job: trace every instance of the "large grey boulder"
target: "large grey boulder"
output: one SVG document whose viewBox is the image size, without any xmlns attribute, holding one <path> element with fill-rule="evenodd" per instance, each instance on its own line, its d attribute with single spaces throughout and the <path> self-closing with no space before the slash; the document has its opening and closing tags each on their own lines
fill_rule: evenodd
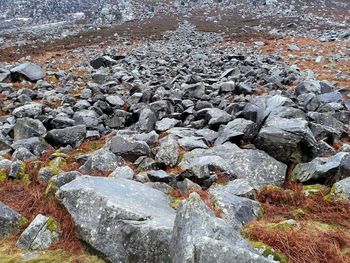
<svg viewBox="0 0 350 263">
<path fill-rule="evenodd" d="M 74 126 L 61 129 L 54 129 L 49 131 L 45 137 L 46 141 L 55 146 L 65 146 L 69 145 L 73 147 L 77 147 L 78 146 L 82 143 L 86 136 L 86 126 L 84 125 L 76 125 L 78 126 Z"/>
<path fill-rule="evenodd" d="M 14 80 L 19 80 L 23 79 L 31 81 L 37 81 L 44 78 L 46 74 L 45 72 L 39 65 L 31 63 L 25 63 L 15 67 L 10 70 L 11 72 L 11 78 Z"/>
<path fill-rule="evenodd" d="M 316 158 L 308 163 L 303 163 L 296 165 L 292 173 L 291 180 L 300 182 L 305 183 L 334 183 L 344 178 L 348 177 L 350 170 L 350 153 L 346 152 L 340 152 L 332 157 Z"/>
<path fill-rule="evenodd" d="M 217 140 L 215 141 L 215 145 L 218 145 L 227 142 L 227 141 L 238 142 L 241 140 L 246 140 L 244 141 L 252 142 L 257 134 L 258 132 L 258 127 L 253 121 L 240 118 L 238 118 L 228 123 L 223 129 L 219 131 L 219 134 Z"/>
<path fill-rule="evenodd" d="M 44 216 L 40 214 L 35 217 L 35 218 L 30 224 L 24 231 L 19 238 L 16 245 L 21 248 L 33 250 L 42 249 L 48 248 L 52 243 L 56 241 L 59 236 L 59 224 L 54 218 Z"/>
<path fill-rule="evenodd" d="M 28 117 L 35 118 L 39 116 L 42 112 L 43 108 L 42 104 L 38 103 L 30 103 L 16 108 L 16 109 L 13 110 L 12 114 L 18 118 Z"/>
<path fill-rule="evenodd" d="M 259 149 L 263 150 L 276 159 L 282 162 L 287 163 L 293 160 L 299 161 L 308 161 L 312 159 L 314 149 L 316 145 L 316 141 L 311 131 L 308 126 L 308 121 L 301 119 L 288 119 L 274 116 L 268 118 L 259 133 L 255 142 L 255 144 Z"/>
<path fill-rule="evenodd" d="M 180 166 L 184 171 L 190 170 L 194 167 L 208 166 L 221 168 L 220 170 L 230 174 L 235 177 L 248 180 L 254 189 L 258 189 L 265 185 L 271 184 L 281 186 L 284 182 L 288 166 L 276 160 L 263 151 L 252 149 L 240 149 L 237 145 L 227 142 L 225 144 L 219 145 L 209 149 L 195 149 L 185 154 L 181 163 Z"/>
<path fill-rule="evenodd" d="M 261 210 L 260 204 L 256 201 L 244 197 L 240 197 L 234 194 L 237 190 L 234 184 L 234 181 L 232 181 L 228 184 L 224 185 L 215 185 L 209 188 L 209 193 L 212 199 L 216 205 L 222 212 L 221 214 L 223 219 L 233 226 L 238 231 L 242 229 L 248 222 L 253 220 L 257 218 Z"/>
<path fill-rule="evenodd" d="M 24 217 L 23 217 L 18 213 L 12 209 L 1 202 L 0 203 L 0 237 L 2 237 L 8 234 L 16 232 L 21 228 L 23 221 Z"/>
<path fill-rule="evenodd" d="M 73 116 L 73 120 L 74 120 L 76 124 L 83 125 L 84 125 L 88 128 L 96 128 L 100 122 L 99 117 L 99 115 L 93 110 L 83 110 L 76 112 Z"/>
<path fill-rule="evenodd" d="M 113 137 L 109 143 L 110 151 L 117 155 L 119 155 L 128 160 L 133 161 L 137 160 L 140 156 L 149 156 L 151 151 L 150 148 L 146 142 L 140 141 L 135 140 L 129 137 L 120 135 L 117 135 Z"/>
<path fill-rule="evenodd" d="M 44 125 L 43 125 L 41 121 L 29 118 L 22 118 L 17 120 L 16 124 L 13 129 L 14 131 L 14 139 L 15 141 L 32 137 L 39 137 L 45 134 L 46 133 L 46 129 Z"/>
<path fill-rule="evenodd" d="M 16 150 L 20 148 L 25 148 L 34 154 L 34 155 L 39 156 L 45 151 L 47 150 L 51 150 L 53 149 L 43 138 L 37 137 L 31 137 L 31 138 L 19 140 L 15 142 L 11 145 L 12 148 Z"/>
<path fill-rule="evenodd" d="M 170 249 L 172 262 L 177 263 L 191 262 L 206 263 L 212 262 L 221 263 L 233 262 L 238 263 L 272 262 L 257 253 L 232 226 L 221 219 L 215 217 L 215 214 L 206 206 L 197 193 L 192 193 L 187 201 L 182 203 L 178 209 L 174 226 Z"/>
<path fill-rule="evenodd" d="M 349 177 L 347 178 L 346 178 L 337 182 L 333 185 L 331 193 L 333 197 L 340 198 L 350 200 L 350 177 Z"/>
<path fill-rule="evenodd" d="M 125 162 L 122 157 L 118 156 L 106 149 L 100 149 L 91 154 L 86 161 L 79 169 L 80 172 L 84 174 L 90 174 L 93 172 L 103 173 L 106 172 L 111 172 L 125 163 Z"/>
<path fill-rule="evenodd" d="M 96 250 L 100 252 L 109 262 L 169 262 L 169 247 L 175 215 L 174 210 L 169 207 L 170 200 L 168 196 L 157 190 L 153 189 L 135 181 L 119 178 L 85 177 L 80 177 L 61 187 L 57 193 L 58 198 L 66 208 L 74 220 L 79 237 Z"/>
</svg>

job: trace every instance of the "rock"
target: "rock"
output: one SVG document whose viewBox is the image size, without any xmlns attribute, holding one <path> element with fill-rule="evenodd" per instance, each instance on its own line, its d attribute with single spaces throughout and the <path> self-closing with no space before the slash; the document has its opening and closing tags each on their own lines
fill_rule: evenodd
<svg viewBox="0 0 350 263">
<path fill-rule="evenodd" d="M 12 209 L 1 202 L 0 203 L 0 237 L 3 237 L 9 234 L 14 233 L 15 233 L 20 230 L 20 229 L 23 225 L 24 224 L 26 219 L 23 217 L 18 213 Z"/>
<path fill-rule="evenodd" d="M 258 128 L 256 124 L 252 121 L 239 118 L 236 119 L 228 123 L 223 129 L 219 131 L 219 134 L 217 140 L 215 141 L 215 145 L 223 144 L 224 143 L 228 141 L 239 143 L 241 139 L 247 142 L 252 142 L 257 134 L 258 132 Z"/>
<path fill-rule="evenodd" d="M 14 149 L 25 148 L 27 149 L 35 155 L 38 156 L 40 156 L 44 151 L 49 150 L 53 150 L 53 148 L 42 138 L 37 137 L 33 137 L 31 138 L 19 140 L 13 143 L 11 146 Z"/>
<path fill-rule="evenodd" d="M 167 118 L 163 118 L 163 119 L 157 122 L 156 121 L 155 130 L 159 132 L 163 132 L 168 130 L 174 127 L 179 125 L 182 122 L 176 119 Z"/>
<path fill-rule="evenodd" d="M 216 146 L 207 150 L 203 149 L 196 149 L 184 154 L 182 162 L 178 165 L 185 171 L 198 165 L 198 167 L 211 165 L 212 167 L 216 167 L 223 172 L 228 174 L 232 177 L 236 177 L 248 180 L 254 189 L 258 189 L 263 186 L 270 184 L 280 186 L 284 183 L 287 167 L 286 165 L 276 160 L 264 152 L 259 150 L 247 149 L 241 149 L 236 145 L 228 142 L 224 144 Z"/>
<path fill-rule="evenodd" d="M 153 111 L 147 108 L 141 111 L 138 123 L 137 122 L 137 126 L 141 131 L 150 132 L 154 130 L 157 119 L 157 118 Z"/>
<path fill-rule="evenodd" d="M 95 111 L 91 110 L 84 110 L 74 113 L 73 118 L 73 119 L 77 125 L 84 125 L 88 128 L 96 128 L 100 122 L 98 114 Z"/>
<path fill-rule="evenodd" d="M 119 155 L 128 160 L 133 161 L 134 161 L 141 156 L 149 156 L 151 151 L 149 147 L 145 142 L 141 141 L 137 141 L 128 137 L 119 135 L 115 135 L 111 140 L 109 144 L 110 149 L 114 154 Z"/>
<path fill-rule="evenodd" d="M 203 138 L 197 137 L 185 137 L 180 139 L 179 138 L 178 142 L 181 147 L 188 151 L 188 150 L 192 150 L 196 148 L 202 148 L 206 149 L 209 148 L 205 142 L 204 142 Z"/>
<path fill-rule="evenodd" d="M 249 198 L 251 199 L 255 199 L 256 191 L 257 190 L 253 188 L 248 180 L 244 179 L 236 179 L 232 181 L 231 181 L 226 184 L 225 185 L 225 192 L 226 192 L 232 195 Z M 216 184 L 209 189 L 216 189 L 216 187 L 219 187 L 220 190 L 220 185 L 216 185 Z"/>
<path fill-rule="evenodd" d="M 202 189 L 199 185 L 186 178 L 182 181 L 179 181 L 177 184 L 178 187 L 180 191 L 181 195 L 186 196 L 184 195 L 188 195 L 191 191 L 201 191 Z"/>
<path fill-rule="evenodd" d="M 118 167 L 119 167 L 124 164 L 125 161 L 119 156 L 117 156 L 113 153 L 108 150 L 104 149 L 101 149 L 96 151 L 90 155 L 89 156 L 87 160 L 79 169 L 80 172 L 84 174 L 99 173 L 105 173 L 109 172 L 110 173 Z"/>
<path fill-rule="evenodd" d="M 131 117 L 131 113 L 129 113 L 123 110 L 115 110 L 113 115 L 106 121 L 106 125 L 114 129 L 121 129 L 127 126 L 128 126 Z"/>
<path fill-rule="evenodd" d="M 333 197 L 345 199 L 350 200 L 350 177 L 349 177 L 335 183 L 332 188 L 331 193 L 331 194 Z"/>
<path fill-rule="evenodd" d="M 31 103 L 17 108 L 13 110 L 12 114 L 18 118 L 22 118 L 27 117 L 35 118 L 39 116 L 42 112 L 43 109 L 42 104 L 38 103 Z"/>
<path fill-rule="evenodd" d="M 27 149 L 23 147 L 19 147 L 21 148 L 16 149 L 12 156 L 12 160 L 15 161 L 29 161 L 37 159 L 38 158 Z"/>
<path fill-rule="evenodd" d="M 159 191 L 146 186 L 140 183 L 120 178 L 85 177 L 81 177 L 60 188 L 56 195 L 71 215 L 76 225 L 78 233 L 81 239 L 103 255 L 109 262 L 126 262 L 132 259 L 133 262 L 169 262 L 169 246 L 175 215 L 174 210 L 169 207 L 170 200 L 168 196 Z"/>
<path fill-rule="evenodd" d="M 263 150 L 278 160 L 285 163 L 291 162 L 291 160 L 302 161 L 308 161 L 312 159 L 313 154 L 313 150 L 316 144 L 316 141 L 308 126 L 308 122 L 302 119 L 289 119 L 273 116 L 275 117 L 269 117 L 259 133 L 255 142 L 256 147 L 261 150 Z"/>
<path fill-rule="evenodd" d="M 128 166 L 121 166 L 123 167 L 118 167 L 108 176 L 111 178 L 118 178 L 131 179 L 129 180 L 133 179 L 134 175 L 134 171 Z"/>
<path fill-rule="evenodd" d="M 56 220 L 51 217 L 47 217 L 40 214 L 35 217 L 35 218 L 30 224 L 23 232 L 17 241 L 16 246 L 20 248 L 34 250 L 40 249 L 44 249 L 48 248 L 51 244 L 57 240 L 59 236 L 59 224 Z"/>
<path fill-rule="evenodd" d="M 107 96 L 106 99 L 106 100 L 110 105 L 115 106 L 122 107 L 125 103 L 119 96 L 109 95 L 111 96 Z"/>
<path fill-rule="evenodd" d="M 162 140 L 158 151 L 156 155 L 156 160 L 159 162 L 172 167 L 176 166 L 179 156 L 179 150 L 177 142 L 172 136 L 167 136 Z"/>
<path fill-rule="evenodd" d="M 162 170 L 150 170 L 152 171 L 147 171 L 147 176 L 150 180 L 152 182 L 160 182 L 169 183 L 174 180 L 174 176 Z"/>
<path fill-rule="evenodd" d="M 77 147 L 82 143 L 86 136 L 86 126 L 84 125 L 76 125 L 78 126 L 74 126 L 61 129 L 56 129 L 50 130 L 47 134 L 45 138 L 46 141 L 55 146 L 64 146 L 69 145 L 73 147 Z"/>
<path fill-rule="evenodd" d="M 293 44 L 292 44 L 288 46 L 288 50 L 293 51 L 299 51 L 300 49 L 297 45 Z"/>
<path fill-rule="evenodd" d="M 25 139 L 33 137 L 39 137 L 45 134 L 46 133 L 46 129 L 44 125 L 43 125 L 41 121 L 32 119 L 30 118 L 22 118 L 17 120 L 16 124 L 14 127 L 14 139 L 15 141 L 23 139 Z"/>
<path fill-rule="evenodd" d="M 335 155 L 330 157 L 319 157 L 315 159 L 308 163 L 303 163 L 296 165 L 292 173 L 291 180 L 309 184 L 316 183 L 327 184 L 336 182 L 347 177 L 350 171 L 350 153 L 344 152 L 340 152 Z"/>
<path fill-rule="evenodd" d="M 21 180 L 29 180 L 28 177 L 28 175 L 26 173 L 26 165 L 24 162 L 20 161 L 16 161 L 11 164 L 11 168 L 9 173 L 9 177 L 14 179 Z"/>
<path fill-rule="evenodd" d="M 215 214 L 206 206 L 197 193 L 192 193 L 187 201 L 180 205 L 177 211 L 170 248 L 171 257 L 173 263 L 193 262 L 214 262 L 221 263 L 232 262 L 232 258 L 237 262 L 243 263 L 254 262 L 270 262 L 255 252 L 239 233 L 221 219 L 215 217 Z"/>
<path fill-rule="evenodd" d="M 243 197 L 236 196 L 234 193 L 237 189 L 231 181 L 228 185 L 215 185 L 209 188 L 209 193 L 217 207 L 222 211 L 221 216 L 226 221 L 238 231 L 240 231 L 248 222 L 256 219 L 260 215 L 261 208 L 259 203 L 250 199 Z"/>
<path fill-rule="evenodd" d="M 217 108 L 206 108 L 208 109 L 204 109 L 197 112 L 197 118 L 202 115 L 205 114 L 205 118 L 208 122 L 209 129 L 210 128 L 215 128 L 219 127 L 219 125 L 228 123 L 228 122 L 232 120 L 232 116 L 226 112 Z"/>
<path fill-rule="evenodd" d="M 90 64 L 94 69 L 98 69 L 102 67 L 109 67 L 114 65 L 118 63 L 117 60 L 116 60 L 111 57 L 107 55 L 104 56 L 100 57 L 99 57 L 91 61 L 90 60 Z"/>
<path fill-rule="evenodd" d="M 33 81 L 37 81 L 44 78 L 46 74 L 45 72 L 39 65 L 31 63 L 25 63 L 15 67 L 10 70 L 11 72 L 11 78 L 16 81 L 19 80 L 25 79 L 26 80 Z"/>
</svg>

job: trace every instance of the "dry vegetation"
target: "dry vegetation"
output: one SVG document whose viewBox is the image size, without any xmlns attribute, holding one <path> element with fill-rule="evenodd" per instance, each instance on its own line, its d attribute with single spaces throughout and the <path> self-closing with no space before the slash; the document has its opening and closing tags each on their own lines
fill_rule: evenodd
<svg viewBox="0 0 350 263">
<path fill-rule="evenodd" d="M 326 189 L 317 186 L 314 194 L 306 196 L 302 185 L 290 185 L 285 189 L 274 187 L 265 187 L 258 193 L 257 198 L 262 204 L 264 215 L 258 220 L 249 224 L 244 231 L 246 236 L 251 240 L 262 242 L 288 258 L 288 262 L 297 263 L 333 262 L 342 263 L 350 262 L 350 233 L 349 229 L 350 225 L 350 207 L 348 202 L 337 200 L 329 200 Z M 282 224 L 280 228 L 278 224 L 290 219 L 296 220 L 298 227 Z"/>
</svg>

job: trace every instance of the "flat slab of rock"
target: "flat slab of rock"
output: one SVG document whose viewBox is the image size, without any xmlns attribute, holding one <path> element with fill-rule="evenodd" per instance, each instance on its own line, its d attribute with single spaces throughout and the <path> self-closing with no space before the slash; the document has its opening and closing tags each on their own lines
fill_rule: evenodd
<svg viewBox="0 0 350 263">
<path fill-rule="evenodd" d="M 296 165 L 292 173 L 291 180 L 300 182 L 305 183 L 334 183 L 349 176 L 350 170 L 350 153 L 346 152 L 340 152 L 335 155 L 330 157 L 322 157 L 316 158 L 310 162 Z"/>
<path fill-rule="evenodd" d="M 57 194 L 58 198 L 66 208 L 71 215 L 76 225 L 78 233 L 81 239 L 98 251 L 108 260 L 112 262 L 155 262 L 169 262 L 169 246 L 173 224 L 175 217 L 175 211 L 169 206 L 170 200 L 168 196 L 159 191 L 137 182 L 121 178 L 88 177 L 84 176 L 76 179 L 60 188 Z"/>
<path fill-rule="evenodd" d="M 24 79 L 31 81 L 36 81 L 41 79 L 45 77 L 46 73 L 45 72 L 39 65 L 31 63 L 25 63 L 11 69 L 11 77 L 13 80 L 17 80 Z"/>
<path fill-rule="evenodd" d="M 265 185 L 271 184 L 281 186 L 284 182 L 288 166 L 276 160 L 263 151 L 251 149 L 240 149 L 237 145 L 227 142 L 225 144 L 216 146 L 209 149 L 196 149 L 185 154 L 180 166 L 184 170 L 190 169 L 195 166 L 197 167 L 200 164 L 207 165 L 211 162 L 223 171 L 227 172 L 238 178 L 247 179 L 255 190 Z M 207 157 L 207 161 L 203 160 Z"/>
<path fill-rule="evenodd" d="M 31 250 L 42 249 L 48 248 L 59 236 L 59 227 L 58 223 L 52 218 L 44 216 L 39 214 L 24 231 L 19 238 L 16 244 L 18 247 Z"/>
</svg>

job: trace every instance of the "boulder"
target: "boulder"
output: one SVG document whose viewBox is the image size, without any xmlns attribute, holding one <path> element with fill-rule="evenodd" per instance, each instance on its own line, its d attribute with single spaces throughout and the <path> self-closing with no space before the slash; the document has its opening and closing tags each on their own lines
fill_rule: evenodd
<svg viewBox="0 0 350 263">
<path fill-rule="evenodd" d="M 75 223 L 78 234 L 81 239 L 104 256 L 110 262 L 170 262 L 169 247 L 175 214 L 174 210 L 169 207 L 170 200 L 168 196 L 159 191 L 146 186 L 140 183 L 121 178 L 86 177 L 84 176 L 76 179 L 60 188 L 56 195 L 71 215 Z"/>
<path fill-rule="evenodd" d="M 146 143 L 142 141 L 138 141 L 126 136 L 117 135 L 113 137 L 109 143 L 110 151 L 117 155 L 119 155 L 128 160 L 133 161 L 137 160 L 140 156 L 149 156 L 151 151 L 149 147 Z"/>
<path fill-rule="evenodd" d="M 125 163 L 125 162 L 122 157 L 118 156 L 106 149 L 100 149 L 89 155 L 89 156 L 85 163 L 79 169 L 80 172 L 84 174 L 90 174 L 94 172 L 101 173 L 111 172 Z"/>
<path fill-rule="evenodd" d="M 194 167 L 208 166 L 220 168 L 221 171 L 229 174 L 233 177 L 237 177 L 241 179 L 245 179 L 249 181 L 251 185 L 254 189 L 258 189 L 263 186 L 269 184 L 281 186 L 284 182 L 288 166 L 276 160 L 263 151 L 252 149 L 240 149 L 237 145 L 227 142 L 225 144 L 219 145 L 209 149 L 195 149 L 185 154 L 182 161 L 179 165 L 184 171 L 190 170 Z"/>
<path fill-rule="evenodd" d="M 21 227 L 25 220 L 25 218 L 23 217 L 17 212 L 4 204 L 4 203 L 0 202 L 0 237 L 3 237 L 9 234 L 14 233 L 15 233 L 20 230 Z"/>
<path fill-rule="evenodd" d="M 15 81 L 24 79 L 26 80 L 33 81 L 37 81 L 44 78 L 46 74 L 45 72 L 39 65 L 31 63 L 25 63 L 19 65 L 15 67 L 10 70 L 12 80 L 16 80 Z"/>
<path fill-rule="evenodd" d="M 213 262 L 220 263 L 232 262 L 243 263 L 272 262 L 257 253 L 239 233 L 230 225 L 221 219 L 215 217 L 215 215 L 205 204 L 197 193 L 192 193 L 187 201 L 181 204 L 177 211 L 170 248 L 172 263 L 192 262 L 205 263 Z"/>
<path fill-rule="evenodd" d="M 340 152 L 335 155 L 330 157 L 320 157 L 316 158 L 310 162 L 306 163 L 302 163 L 295 166 L 291 176 L 291 180 L 310 184 L 317 183 L 326 184 L 334 183 L 338 181 L 347 177 L 350 173 L 350 153 L 346 152 Z"/>
<path fill-rule="evenodd" d="M 46 133 L 46 129 L 44 125 L 43 125 L 41 121 L 29 118 L 22 118 L 17 120 L 16 124 L 13 129 L 14 129 L 14 139 L 15 141 L 32 137 L 39 137 L 45 134 Z"/>
<path fill-rule="evenodd" d="M 56 129 L 50 130 L 47 134 L 45 138 L 46 141 L 55 146 L 65 146 L 69 145 L 73 147 L 76 147 L 80 145 L 84 140 L 86 136 L 86 126 L 84 125 L 76 125 L 78 126 L 74 126 L 61 129 Z"/>
<path fill-rule="evenodd" d="M 176 140 L 172 135 L 165 137 L 161 142 L 159 149 L 156 155 L 156 160 L 159 162 L 172 167 L 176 166 L 179 156 L 179 149 L 178 144 Z"/>
<path fill-rule="evenodd" d="M 349 177 L 335 183 L 332 188 L 331 193 L 333 197 L 340 198 L 350 200 L 350 177 Z"/>
<path fill-rule="evenodd" d="M 42 114 L 43 107 L 42 104 L 38 103 L 31 103 L 23 106 L 17 107 L 17 108 L 13 110 L 12 114 L 18 118 L 28 117 L 35 118 Z"/>
<path fill-rule="evenodd" d="M 256 219 L 259 215 L 261 211 L 260 203 L 244 197 L 240 197 L 234 194 L 238 190 L 231 181 L 229 184 L 223 185 L 219 185 L 217 184 L 209 188 L 209 193 L 213 201 L 216 205 L 222 212 L 221 214 L 222 218 L 235 228 L 239 232 L 248 222 Z"/>
<path fill-rule="evenodd" d="M 288 119 L 274 116 L 268 118 L 259 133 L 256 139 L 255 144 L 258 149 L 263 150 L 276 159 L 287 164 L 293 160 L 298 161 L 308 161 L 312 159 L 316 141 L 311 131 L 308 126 L 308 121 L 301 119 Z"/>
<path fill-rule="evenodd" d="M 19 238 L 16 244 L 17 247 L 31 250 L 44 249 L 48 248 L 51 244 L 57 240 L 59 236 L 59 224 L 56 220 L 51 217 L 47 217 L 40 214 L 35 217 L 35 218 L 30 224 L 23 232 Z"/>
</svg>

